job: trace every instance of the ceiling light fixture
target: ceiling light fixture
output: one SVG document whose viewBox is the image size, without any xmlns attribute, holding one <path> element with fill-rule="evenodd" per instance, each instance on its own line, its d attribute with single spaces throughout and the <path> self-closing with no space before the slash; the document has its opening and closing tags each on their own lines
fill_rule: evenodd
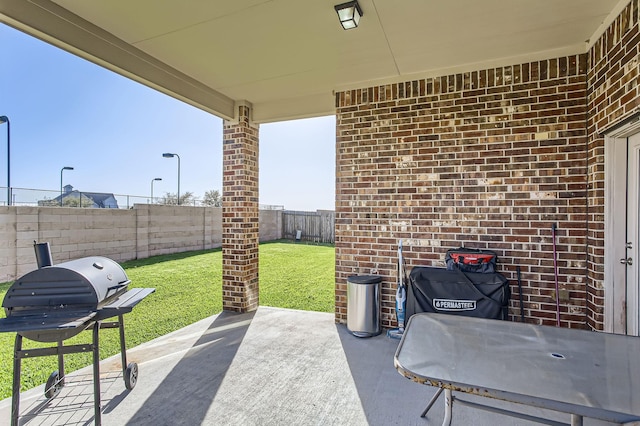
<svg viewBox="0 0 640 426">
<path fill-rule="evenodd" d="M 355 0 L 334 6 L 335 9 L 339 17 L 342 27 L 346 30 L 358 27 L 360 19 L 363 15 L 362 9 L 360 7 L 357 0 Z"/>
</svg>

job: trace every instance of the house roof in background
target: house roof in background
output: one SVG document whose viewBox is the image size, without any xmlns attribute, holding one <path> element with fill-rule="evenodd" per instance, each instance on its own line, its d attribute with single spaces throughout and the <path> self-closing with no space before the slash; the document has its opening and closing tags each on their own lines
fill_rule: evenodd
<svg viewBox="0 0 640 426">
<path fill-rule="evenodd" d="M 264 122 L 334 114 L 334 91 L 507 65 L 586 52 L 589 46 L 627 4 L 629 0 L 462 0 L 440 1 L 408 0 L 360 0 L 363 16 L 357 29 L 345 31 L 340 27 L 334 5 L 343 1 L 257 0 L 119 0 L 99 1 L 55 0 L 0 0 L 0 20 L 12 26 L 223 118 L 233 119 L 236 104 L 246 102 L 253 104 L 253 121 Z"/>
<path fill-rule="evenodd" d="M 61 198 L 63 200 L 69 198 L 76 198 L 80 199 L 82 197 L 90 199 L 96 206 L 104 208 L 107 204 L 115 206 L 117 209 L 117 200 L 113 193 L 104 193 L 88 192 L 80 191 L 73 189 L 73 185 L 68 184 L 63 187 L 64 193 L 54 198 L 53 201 L 60 202 Z M 113 200 L 113 203 L 105 203 L 105 201 L 110 201 Z"/>
</svg>

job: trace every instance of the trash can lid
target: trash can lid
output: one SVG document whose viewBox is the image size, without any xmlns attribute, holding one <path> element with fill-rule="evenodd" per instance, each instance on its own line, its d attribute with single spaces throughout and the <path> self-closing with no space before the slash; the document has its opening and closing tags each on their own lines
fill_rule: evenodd
<svg viewBox="0 0 640 426">
<path fill-rule="evenodd" d="M 378 275 L 356 275 L 348 277 L 347 281 L 351 283 L 358 284 L 376 284 L 381 282 L 382 281 L 382 277 Z"/>
</svg>

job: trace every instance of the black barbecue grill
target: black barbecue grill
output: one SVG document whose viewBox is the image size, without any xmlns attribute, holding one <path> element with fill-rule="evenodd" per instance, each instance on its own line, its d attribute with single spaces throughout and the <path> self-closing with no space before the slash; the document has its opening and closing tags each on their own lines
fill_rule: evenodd
<svg viewBox="0 0 640 426">
<path fill-rule="evenodd" d="M 119 328 L 123 376 L 126 388 L 132 390 L 137 382 L 138 368 L 135 362 L 127 363 L 126 356 L 123 315 L 130 312 L 138 303 L 156 290 L 152 288 L 127 289 L 130 282 L 121 266 L 111 259 L 95 256 L 83 258 L 51 266 L 50 254 L 47 243 L 35 245 L 39 269 L 30 272 L 15 281 L 8 290 L 2 305 L 5 309 L 6 318 L 0 319 L 0 332 L 17 332 L 14 351 L 12 410 L 12 426 L 18 426 L 21 373 L 21 359 L 26 358 L 54 355 L 58 355 L 58 370 L 51 374 L 45 387 L 45 395 L 48 399 L 56 396 L 64 385 L 64 354 L 93 351 L 93 369 L 95 424 L 101 425 L 100 383 L 99 376 L 99 328 Z M 93 342 L 89 344 L 63 346 L 63 341 L 89 329 L 93 329 Z M 39 342 L 57 342 L 57 346 L 22 350 L 22 337 Z M 119 320 L 109 322 L 103 321 L 115 317 Z M 42 257 L 43 249 L 49 254 Z"/>
</svg>

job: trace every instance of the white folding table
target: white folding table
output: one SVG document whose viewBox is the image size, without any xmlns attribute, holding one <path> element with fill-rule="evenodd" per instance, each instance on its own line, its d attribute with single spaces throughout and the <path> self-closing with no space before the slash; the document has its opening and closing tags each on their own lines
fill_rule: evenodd
<svg viewBox="0 0 640 426">
<path fill-rule="evenodd" d="M 441 314 L 421 313 L 411 316 L 394 358 L 395 368 L 404 376 L 418 383 L 434 386 L 439 389 L 422 414 L 423 418 L 444 389 L 445 397 L 445 416 L 443 425 L 450 425 L 454 400 L 475 407 L 542 423 L 555 425 L 563 423 L 463 400 L 453 395 L 453 391 L 467 393 L 571 414 L 571 425 L 582 425 L 583 416 L 621 424 L 640 420 L 640 337 L 617 335 L 606 333 Z"/>
</svg>

